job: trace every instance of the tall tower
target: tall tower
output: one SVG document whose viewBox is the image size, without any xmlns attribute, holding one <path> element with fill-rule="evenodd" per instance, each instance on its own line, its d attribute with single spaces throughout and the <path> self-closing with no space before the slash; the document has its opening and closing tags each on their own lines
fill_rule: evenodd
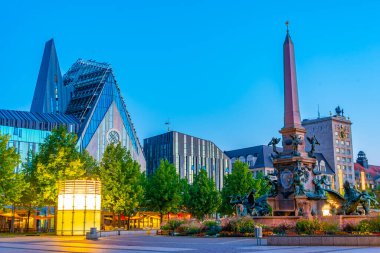
<svg viewBox="0 0 380 253">
<path fill-rule="evenodd" d="M 307 200 L 308 198 L 307 194 L 313 191 L 314 186 L 311 181 L 314 175 L 310 172 L 316 166 L 316 160 L 312 152 L 308 153 L 305 152 L 305 138 L 306 130 L 301 124 L 298 97 L 298 92 L 294 51 L 294 45 L 291 39 L 288 28 L 283 46 L 284 76 L 284 125 L 280 132 L 282 135 L 283 151 L 279 152 L 274 149 L 275 154 L 272 154 L 274 168 L 275 168 L 278 181 L 275 191 L 268 200 L 272 208 L 274 215 L 301 215 L 310 216 L 311 210 Z M 279 140 L 273 137 L 271 144 L 275 145 Z"/>
<path fill-rule="evenodd" d="M 283 137 L 283 143 L 284 151 L 291 151 L 292 147 L 285 143 L 290 139 L 290 135 L 298 135 L 303 141 L 305 136 L 306 131 L 303 127 L 301 123 L 300 110 L 299 111 L 298 91 L 295 60 L 294 47 L 288 28 L 283 46 L 284 77 L 284 127 L 280 131 Z M 305 152 L 305 145 L 302 143 L 299 147 L 299 151 L 301 154 Z"/>
<path fill-rule="evenodd" d="M 53 38 L 45 43 L 45 47 L 42 60 L 35 90 L 30 111 L 32 112 L 47 113 L 64 113 L 70 98 L 67 89 L 63 86 L 62 78 L 55 46 Z"/>
</svg>

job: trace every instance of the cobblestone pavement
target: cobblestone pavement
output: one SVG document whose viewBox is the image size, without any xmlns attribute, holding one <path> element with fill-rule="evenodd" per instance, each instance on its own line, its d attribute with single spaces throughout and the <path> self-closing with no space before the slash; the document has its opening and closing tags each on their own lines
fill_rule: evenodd
<svg viewBox="0 0 380 253">
<path fill-rule="evenodd" d="M 304 253 L 327 253 L 332 252 L 337 253 L 341 252 L 348 253 L 357 253 L 361 252 L 370 253 L 380 253 L 380 247 L 346 247 L 310 246 L 306 247 L 298 246 L 256 246 L 256 240 L 249 238 L 205 238 L 183 237 L 149 236 L 135 236 L 127 235 L 125 236 L 102 238 L 96 241 L 90 241 L 86 240 L 82 237 L 57 237 L 53 236 L 37 237 L 28 237 L 0 238 L 0 253 L 6 252 L 13 253 L 18 252 L 22 253 L 51 252 L 92 252 L 96 253 L 100 252 L 104 253 L 129 252 L 136 252 L 141 253 L 148 252 L 152 253 L 161 252 L 216 252 L 221 253 L 226 252 L 230 253 L 235 252 L 241 252 L 246 253 L 253 252 Z"/>
</svg>

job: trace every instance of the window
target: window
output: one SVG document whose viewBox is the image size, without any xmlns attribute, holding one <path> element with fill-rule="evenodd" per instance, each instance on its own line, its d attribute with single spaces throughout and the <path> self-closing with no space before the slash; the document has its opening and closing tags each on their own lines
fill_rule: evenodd
<svg viewBox="0 0 380 253">
<path fill-rule="evenodd" d="M 335 132 L 335 136 L 338 136 L 338 132 L 336 130 Z"/>
<path fill-rule="evenodd" d="M 325 160 L 324 162 L 323 159 L 320 163 L 320 168 L 321 172 L 326 172 Z"/>
<path fill-rule="evenodd" d="M 341 145 L 345 145 L 343 144 L 345 143 L 342 139 L 341 144 Z"/>
<path fill-rule="evenodd" d="M 335 142 L 337 144 L 339 144 L 339 140 L 336 139 Z"/>
<path fill-rule="evenodd" d="M 338 148 L 336 148 L 336 153 L 340 153 L 340 149 Z"/>
<path fill-rule="evenodd" d="M 335 158 L 337 159 L 335 160 L 340 161 L 340 157 L 339 156 Z"/>
<path fill-rule="evenodd" d="M 348 141 L 345 142 L 346 146 L 350 146 L 350 142 Z"/>
<path fill-rule="evenodd" d="M 247 164 L 250 166 L 248 167 L 253 167 L 257 158 L 252 155 L 248 155 L 247 160 Z"/>
</svg>

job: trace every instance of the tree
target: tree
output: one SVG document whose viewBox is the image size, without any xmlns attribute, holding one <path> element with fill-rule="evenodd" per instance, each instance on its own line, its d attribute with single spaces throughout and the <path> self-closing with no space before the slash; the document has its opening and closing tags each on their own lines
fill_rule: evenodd
<svg viewBox="0 0 380 253">
<path fill-rule="evenodd" d="M 128 230 L 130 223 L 130 217 L 136 213 L 142 201 L 143 193 L 143 188 L 141 182 L 142 179 L 140 169 L 140 165 L 132 159 L 131 155 L 120 143 L 116 145 L 112 144 L 108 145 L 104 153 L 100 168 L 100 176 L 102 183 L 102 201 L 103 207 L 118 215 L 118 225 L 120 228 L 121 214 L 128 216 Z"/>
<path fill-rule="evenodd" d="M 202 221 L 206 215 L 212 214 L 216 212 L 221 203 L 220 193 L 217 190 L 214 181 L 210 178 L 208 176 L 205 170 L 201 170 L 198 175 L 195 176 L 193 184 L 189 186 L 189 197 L 186 202 L 186 206 L 188 210 L 192 215 Z"/>
<path fill-rule="evenodd" d="M 35 207 L 39 205 L 38 198 L 36 198 L 37 194 L 37 188 L 36 179 L 34 171 L 34 168 L 36 168 L 36 159 L 34 159 L 35 154 L 31 153 L 28 156 L 27 161 L 23 164 L 23 168 L 20 173 L 24 175 L 23 176 L 24 182 L 29 186 L 25 188 L 24 189 L 19 204 L 23 206 L 23 208 L 27 210 L 27 220 L 26 225 L 27 233 L 29 229 L 30 217 L 33 211 L 35 211 Z"/>
<path fill-rule="evenodd" d="M 44 143 L 41 144 L 39 153 L 34 156 L 35 161 L 31 161 L 34 167 L 32 172 L 37 182 L 37 189 L 40 205 L 56 205 L 58 194 L 58 181 L 79 179 L 84 177 L 86 173 L 83 162 L 81 158 L 81 153 L 76 149 L 77 139 L 76 133 L 68 133 L 65 127 L 60 127 L 53 130 L 51 134 L 45 139 Z"/>
<path fill-rule="evenodd" d="M 28 172 L 33 183 L 32 187 L 35 187 L 36 194 L 35 199 L 38 206 L 48 206 L 48 213 L 50 213 L 50 206 L 57 206 L 58 192 L 58 181 L 83 179 L 96 177 L 96 162 L 85 152 L 81 153 L 77 148 L 77 137 L 75 133 L 69 133 L 65 127 L 62 126 L 52 130 L 52 132 L 40 146 L 40 150 L 38 154 L 32 155 L 32 159 L 30 162 L 30 167 Z M 87 166 L 91 169 L 88 173 L 86 166 Z M 58 209 L 55 208 L 55 214 Z"/>
<path fill-rule="evenodd" d="M 253 184 L 253 189 L 257 190 L 256 191 L 255 194 L 255 198 L 261 197 L 262 196 L 268 193 L 271 187 L 271 186 L 268 182 L 263 173 L 260 170 L 253 179 L 254 183 Z"/>
<path fill-rule="evenodd" d="M 223 214 L 230 215 L 234 212 L 233 208 L 230 204 L 230 196 L 237 195 L 243 196 L 247 193 L 253 188 L 254 184 L 254 180 L 252 174 L 249 170 L 248 165 L 240 161 L 236 161 L 233 166 L 233 170 L 232 170 L 231 174 L 226 175 L 224 181 L 224 186 L 221 193 L 222 197 L 222 203 L 219 211 Z"/>
<path fill-rule="evenodd" d="M 169 163 L 167 160 L 162 160 L 159 167 L 157 169 L 151 176 L 147 178 L 145 193 L 145 203 L 147 208 L 153 211 L 156 211 L 160 213 L 161 223 L 163 220 L 163 215 L 164 215 L 170 212 L 177 212 L 181 206 L 182 198 L 180 178 L 176 171 L 175 165 Z"/>
<path fill-rule="evenodd" d="M 15 203 L 19 202 L 22 195 L 22 191 L 28 186 L 24 182 L 23 175 L 15 172 L 16 167 L 20 162 L 20 156 L 13 147 L 8 147 L 9 137 L 8 135 L 0 135 L 0 208 L 4 209 L 8 206 L 12 205 L 12 210 L 11 233 L 14 229 L 14 219 Z"/>
</svg>

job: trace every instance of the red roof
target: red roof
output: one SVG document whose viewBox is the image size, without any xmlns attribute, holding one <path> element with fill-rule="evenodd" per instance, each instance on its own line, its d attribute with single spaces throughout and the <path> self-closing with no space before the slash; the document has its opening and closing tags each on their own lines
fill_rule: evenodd
<svg viewBox="0 0 380 253">
<path fill-rule="evenodd" d="M 354 167 L 355 171 L 362 171 L 364 170 L 366 174 L 370 174 L 372 178 L 373 179 L 375 180 L 380 177 L 380 166 L 374 165 L 369 165 L 368 169 L 365 169 L 362 165 L 358 163 L 354 163 Z"/>
</svg>

